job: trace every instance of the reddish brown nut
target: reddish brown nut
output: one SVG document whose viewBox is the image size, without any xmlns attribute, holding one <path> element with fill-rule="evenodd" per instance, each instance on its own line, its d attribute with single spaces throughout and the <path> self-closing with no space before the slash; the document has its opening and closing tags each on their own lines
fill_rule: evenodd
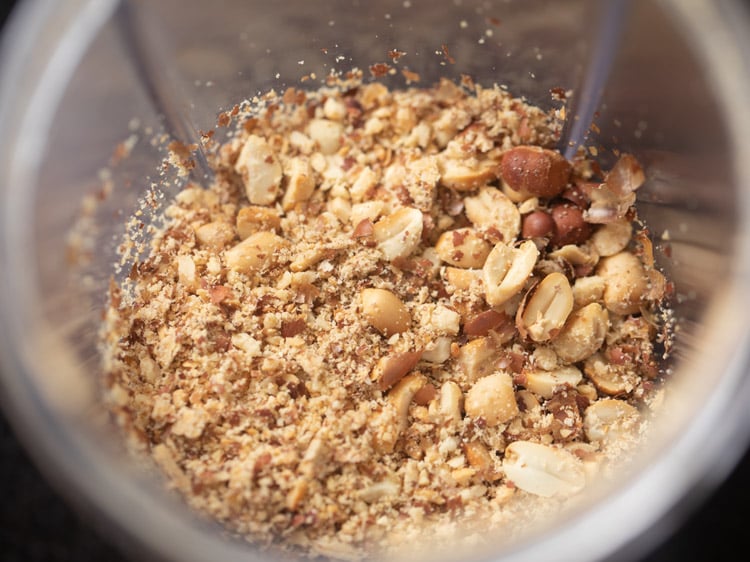
<svg viewBox="0 0 750 562">
<path fill-rule="evenodd" d="M 372 222 L 368 217 L 358 222 L 352 233 L 352 238 L 368 238 L 373 236 L 374 232 L 374 226 Z"/>
<path fill-rule="evenodd" d="M 592 189 L 590 182 L 582 182 L 582 180 L 577 180 L 575 185 L 567 187 L 560 195 L 560 197 L 582 208 L 586 208 L 591 203 L 587 195 Z"/>
<path fill-rule="evenodd" d="M 561 246 L 569 244 L 580 244 L 588 240 L 591 234 L 591 226 L 583 220 L 583 212 L 580 208 L 573 205 L 565 204 L 555 206 L 552 210 L 551 215 L 555 225 L 555 231 L 552 241 L 556 246 Z"/>
<path fill-rule="evenodd" d="M 530 238 L 553 237 L 555 233 L 555 222 L 549 214 L 541 210 L 537 210 L 525 216 L 522 225 L 522 237 L 527 239 Z"/>
<path fill-rule="evenodd" d="M 479 313 L 467 320 L 464 326 L 464 334 L 471 336 L 487 336 L 490 331 L 508 325 L 512 326 L 512 320 L 507 314 L 490 309 L 486 311 Z"/>
<path fill-rule="evenodd" d="M 381 358 L 376 366 L 374 376 L 378 378 L 379 382 L 379 386 L 381 390 L 386 390 L 398 382 L 416 366 L 422 355 L 422 351 L 416 351 L 397 353 Z"/>
<path fill-rule="evenodd" d="M 434 385 L 428 382 L 415 394 L 413 399 L 415 403 L 421 406 L 426 406 L 435 399 L 437 395 L 437 391 Z"/>
<path fill-rule="evenodd" d="M 500 170 L 502 178 L 509 187 L 515 191 L 523 192 L 540 197 L 549 198 L 557 196 L 565 187 L 568 183 L 572 168 L 562 155 L 554 151 L 533 146 L 517 146 L 504 153 L 502 158 Z"/>
<path fill-rule="evenodd" d="M 626 196 L 637 190 L 646 180 L 644 171 L 637 160 L 631 154 L 622 154 L 622 155 L 607 175 L 605 179 L 608 188 L 617 195 Z"/>
</svg>

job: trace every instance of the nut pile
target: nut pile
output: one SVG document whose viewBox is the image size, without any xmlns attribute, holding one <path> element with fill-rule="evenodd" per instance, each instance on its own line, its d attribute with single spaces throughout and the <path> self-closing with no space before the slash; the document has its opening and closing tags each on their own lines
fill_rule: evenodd
<svg viewBox="0 0 750 562">
<path fill-rule="evenodd" d="M 443 81 L 432 88 L 391 91 L 379 83 L 307 92 L 291 90 L 259 112 L 232 114 L 238 130 L 211 154 L 215 180 L 211 186 L 188 185 L 168 207 L 145 260 L 135 265 L 123 286 L 113 286 L 104 333 L 108 404 L 134 446 L 150 456 L 190 504 L 258 543 L 340 558 L 357 558 L 437 529 L 480 518 L 488 528 L 502 527 L 579 493 L 612 459 L 622 457 L 639 442 L 658 398 L 663 369 L 658 362 L 656 312 L 670 286 L 654 266 L 647 237 L 634 229 L 633 199 L 645 176 L 635 159 L 625 153 L 607 174 L 581 156 L 570 163 L 554 150 L 560 127 L 555 116 L 511 97 L 505 90 Z"/>
</svg>

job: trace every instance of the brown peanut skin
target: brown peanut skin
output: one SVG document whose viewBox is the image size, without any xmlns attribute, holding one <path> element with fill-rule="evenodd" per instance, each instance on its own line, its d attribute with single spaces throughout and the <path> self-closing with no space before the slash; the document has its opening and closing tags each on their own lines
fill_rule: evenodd
<svg viewBox="0 0 750 562">
<path fill-rule="evenodd" d="M 504 153 L 501 161 L 500 174 L 502 178 L 510 188 L 516 191 L 544 198 L 551 198 L 560 194 L 569 182 L 572 168 L 569 162 L 561 155 L 554 151 L 533 146 L 517 146 Z"/>
<path fill-rule="evenodd" d="M 555 225 L 555 233 L 552 239 L 553 244 L 557 246 L 563 246 L 569 244 L 581 244 L 588 240 L 592 233 L 591 225 L 585 222 L 583 216 L 583 211 L 575 205 L 563 204 L 554 207 L 550 213 Z"/>
<path fill-rule="evenodd" d="M 555 230 L 555 223 L 552 217 L 546 212 L 538 210 L 526 215 L 523 220 L 522 227 L 522 237 L 528 239 L 533 238 L 550 237 L 554 236 Z"/>
</svg>

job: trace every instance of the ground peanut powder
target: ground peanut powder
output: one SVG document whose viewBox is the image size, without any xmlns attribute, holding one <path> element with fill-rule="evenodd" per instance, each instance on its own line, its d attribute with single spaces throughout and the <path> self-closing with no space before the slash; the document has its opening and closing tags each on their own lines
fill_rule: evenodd
<svg viewBox="0 0 750 562">
<path fill-rule="evenodd" d="M 646 235 L 637 224 L 633 203 L 644 174 L 633 157 L 624 154 L 607 173 L 581 155 L 569 163 L 554 150 L 560 137 L 561 110 L 543 111 L 509 95 L 506 90 L 444 80 L 432 88 L 388 89 L 379 83 L 324 87 L 317 91 L 290 90 L 258 110 L 222 113 L 220 125 L 237 127 L 223 144 L 205 137 L 213 178 L 209 186 L 189 182 L 168 207 L 126 281 L 113 283 L 103 334 L 107 404 L 133 447 L 155 461 L 169 482 L 192 506 L 254 542 L 311 554 L 354 559 L 479 520 L 484 528 L 511 533 L 514 524 L 567 503 L 639 442 L 661 393 L 663 339 L 657 313 L 671 286 L 655 267 Z M 175 144 L 170 161 L 191 168 L 193 147 Z"/>
</svg>

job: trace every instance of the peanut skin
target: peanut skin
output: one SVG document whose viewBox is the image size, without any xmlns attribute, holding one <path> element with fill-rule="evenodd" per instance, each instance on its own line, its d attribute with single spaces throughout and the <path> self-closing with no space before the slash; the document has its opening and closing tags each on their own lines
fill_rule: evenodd
<svg viewBox="0 0 750 562">
<path fill-rule="evenodd" d="M 501 177 L 512 190 L 546 198 L 551 198 L 559 195 L 568 183 L 572 170 L 571 166 L 563 156 L 554 151 L 534 146 L 519 146 L 511 149 L 503 154 L 500 170 Z"/>
</svg>

